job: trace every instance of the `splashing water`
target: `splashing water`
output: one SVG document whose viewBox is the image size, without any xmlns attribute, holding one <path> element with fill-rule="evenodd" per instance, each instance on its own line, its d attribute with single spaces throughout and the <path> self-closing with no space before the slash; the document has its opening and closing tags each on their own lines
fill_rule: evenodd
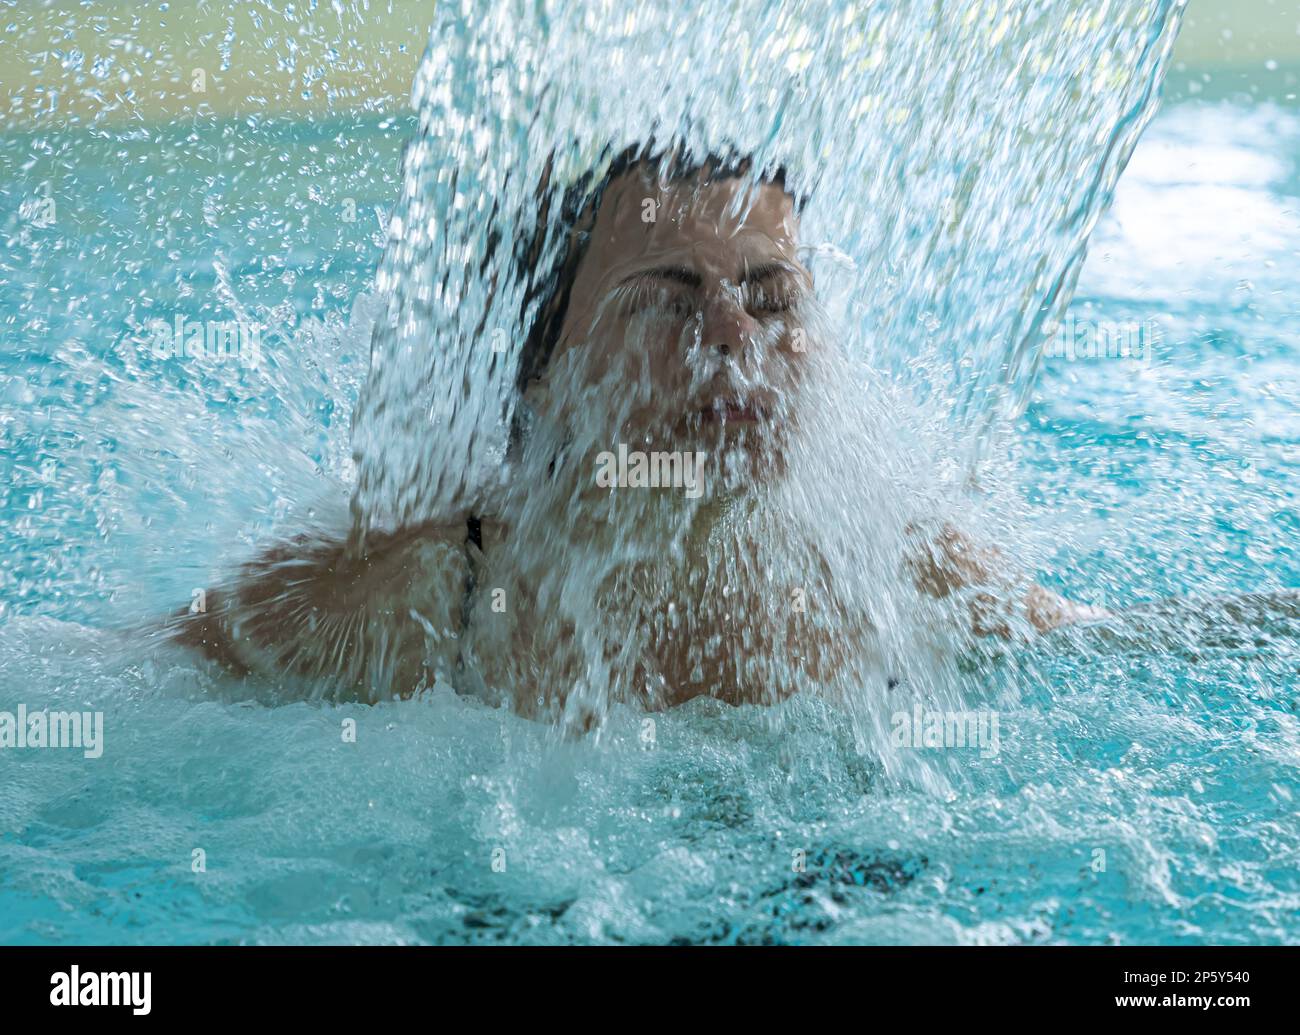
<svg viewBox="0 0 1300 1035">
<path fill-rule="evenodd" d="M 533 628 L 471 646 L 469 658 L 506 654 L 489 681 L 518 697 L 555 701 L 571 720 L 603 714 L 611 700 L 676 700 L 681 683 L 710 684 L 710 662 L 724 683 L 758 685 L 740 695 L 769 702 L 810 681 L 853 707 L 856 733 L 878 753 L 887 744 L 881 688 L 903 681 L 924 697 L 954 704 L 954 650 L 928 650 L 930 619 L 905 575 L 906 529 L 935 515 L 941 485 L 906 484 L 900 461 L 904 416 L 887 399 L 910 390 L 954 471 L 1023 401 L 1037 344 L 1067 304 L 1088 235 L 1150 111 L 1181 5 L 1129 3 L 1095 15 L 1065 4 L 980 4 L 956 16 L 942 5 L 848 4 L 834 10 L 753 2 L 701 8 L 688 31 L 672 31 L 676 6 L 494 4 L 491 9 L 443 6 L 414 88 L 421 129 L 406 153 L 403 187 L 378 285 L 387 307 L 374 332 L 371 369 L 353 424 L 359 478 L 352 505 L 361 531 L 456 519 L 483 510 L 501 470 L 510 470 L 499 516 L 515 531 L 508 553 L 479 583 L 528 602 Z M 594 457 L 625 447 L 679 451 L 687 442 L 636 423 L 650 383 L 637 358 L 655 354 L 656 328 L 584 327 L 584 354 L 612 352 L 615 362 L 597 373 L 573 364 L 546 373 L 554 406 L 570 415 L 552 434 L 536 433 L 522 463 L 502 468 L 508 430 L 519 415 L 516 370 L 540 301 L 535 286 L 562 253 L 587 169 L 596 174 L 626 147 L 654 140 L 669 153 L 699 156 L 733 150 L 752 156 L 752 176 L 779 167 L 802 207 L 800 236 L 825 300 L 811 299 L 787 323 L 810 335 L 813 375 L 795 391 L 772 342 L 756 342 L 736 393 L 766 394 L 774 425 L 797 429 L 776 485 L 752 476 L 772 458 L 755 458 L 743 501 L 727 519 L 699 518 L 710 498 L 665 509 L 637 493 L 595 502 L 584 497 Z M 712 458 L 712 481 L 747 451 L 695 433 L 687 449 Z M 713 382 L 696 327 L 677 342 L 695 386 Z M 640 660 L 688 642 L 685 661 L 656 668 Z M 788 612 L 811 593 L 818 616 L 800 624 Z M 890 57 L 920 45 L 931 60 L 923 66 Z M 726 641 L 713 610 L 746 632 Z M 575 182 L 576 202 L 552 200 Z M 827 645 L 818 664 L 809 640 Z M 737 195 L 738 213 L 755 200 Z"/>
<path fill-rule="evenodd" d="M 233 121 L 32 130 L 0 137 L 2 326 L 4 498 L 0 708 L 91 708 L 105 713 L 104 756 L 0 751 L 0 939 L 7 941 L 1293 941 L 1297 936 L 1295 630 L 1167 644 L 1103 641 L 1110 629 L 977 649 L 957 630 L 958 601 L 924 598 L 904 569 L 914 523 L 952 521 L 995 541 L 1053 588 L 1118 608 L 1135 599 L 1285 587 L 1295 571 L 1296 340 L 1284 298 L 1295 267 L 1295 112 L 1224 106 L 1167 114 L 1145 141 L 1085 266 L 1084 249 L 1153 107 L 1181 3 L 780 4 L 680 4 L 442 4 L 414 88 L 415 120 Z M 592 491 L 595 453 L 673 440 L 636 419 L 644 394 L 632 357 L 657 328 L 634 326 L 615 369 L 595 373 L 569 352 L 548 369 L 558 412 L 599 417 L 583 423 L 534 421 L 522 446 L 510 448 L 520 351 L 537 303 L 525 268 L 548 270 L 564 245 L 559 211 L 538 211 L 542 175 L 561 189 L 648 138 L 701 155 L 734 144 L 761 170 L 781 165 L 803 205 L 799 241 L 818 288 L 798 314 L 816 361 L 790 372 L 771 341 L 733 371 L 740 394 L 767 388 L 782 440 L 710 439 L 701 495 Z M 482 680 L 526 715 L 439 686 L 411 700 L 249 706 L 250 688 L 176 648 L 117 633 L 172 610 L 273 539 L 320 525 L 339 535 L 461 517 L 471 508 L 518 528 L 480 570 L 464 654 Z M 1076 291 L 1074 311 L 1116 320 L 1163 313 L 1179 355 L 1115 385 L 1109 364 L 1052 366 L 1040 347 Z M 1201 248 L 1212 269 L 1222 242 L 1176 236 L 1181 219 L 1213 198 L 1266 216 L 1271 275 L 1240 258 L 1232 288 L 1186 276 L 1168 257 Z M 899 751 L 891 720 L 916 705 L 999 715 L 1001 751 Z M 258 361 L 201 363 L 153 355 L 153 321 L 179 315 L 258 328 Z M 658 642 L 690 641 L 681 665 L 737 671 L 754 692 L 739 708 L 701 697 L 670 709 L 675 673 L 648 670 Z M 712 644 L 705 603 L 747 615 L 748 642 Z M 774 629 L 836 646 L 816 662 L 761 640 Z M 494 588 L 538 616 L 524 631 L 492 624 Z M 1169 150 L 1207 155 L 1201 182 L 1161 178 Z M 679 342 L 693 379 L 714 371 L 690 331 Z M 237 62 L 240 39 L 222 19 L 221 62 Z M 557 736 L 598 716 L 590 736 Z"/>
</svg>

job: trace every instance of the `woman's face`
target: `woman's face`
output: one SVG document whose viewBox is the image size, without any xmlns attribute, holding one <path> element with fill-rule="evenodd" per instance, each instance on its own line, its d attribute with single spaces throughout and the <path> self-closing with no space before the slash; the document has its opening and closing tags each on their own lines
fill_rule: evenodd
<svg viewBox="0 0 1300 1035">
<path fill-rule="evenodd" d="M 796 256 L 798 223 L 791 198 L 781 188 L 733 178 L 707 184 L 695 177 L 660 188 L 642 169 L 634 169 L 608 187 L 591 228 L 590 242 L 577 271 L 561 338 L 532 404 L 572 427 L 577 420 L 605 439 L 665 442 L 665 448 L 724 450 L 738 446 L 752 454 L 771 454 L 792 414 L 790 401 L 814 346 L 802 323 L 801 306 L 812 301 L 812 277 Z M 564 392 L 573 384 L 598 391 Z"/>
</svg>

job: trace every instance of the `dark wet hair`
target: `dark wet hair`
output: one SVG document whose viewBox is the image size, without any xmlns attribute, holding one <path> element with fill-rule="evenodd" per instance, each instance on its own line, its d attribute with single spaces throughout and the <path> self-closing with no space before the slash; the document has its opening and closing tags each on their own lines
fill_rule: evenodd
<svg viewBox="0 0 1300 1035">
<path fill-rule="evenodd" d="M 527 285 L 521 308 L 521 320 L 528 328 L 520 351 L 514 380 L 518 398 L 547 369 L 562 332 L 576 275 L 590 239 L 590 230 L 606 192 L 612 184 L 635 168 L 650 168 L 670 184 L 704 173 L 707 182 L 718 182 L 752 175 L 754 158 L 733 148 L 696 157 L 679 145 L 657 149 L 653 140 L 627 147 L 606 164 L 602 162 L 565 189 L 550 183 L 551 162 L 536 191 L 537 215 L 535 231 L 517 244 L 513 258 L 515 275 Z M 784 165 L 764 170 L 755 178 L 757 183 L 777 185 L 789 195 Z M 548 234 L 560 234 L 559 254 L 548 270 L 539 269 Z M 510 441 L 517 445 L 525 431 L 516 405 Z M 791 194 L 797 210 L 802 210 L 806 198 Z M 550 226 L 554 206 L 561 206 L 555 228 Z"/>
</svg>

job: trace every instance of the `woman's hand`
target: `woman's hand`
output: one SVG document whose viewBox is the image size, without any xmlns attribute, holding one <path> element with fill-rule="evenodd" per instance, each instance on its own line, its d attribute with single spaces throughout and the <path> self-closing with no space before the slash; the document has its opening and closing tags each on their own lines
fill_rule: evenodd
<svg viewBox="0 0 1300 1035">
<path fill-rule="evenodd" d="M 970 602 L 972 629 L 976 635 L 1011 638 L 1017 625 L 1027 623 L 1035 632 L 1042 633 L 1070 624 L 1112 617 L 1111 613 L 1101 608 L 1077 604 L 1037 584 L 1016 570 L 999 549 L 978 546 L 967 536 L 946 523 L 938 535 L 922 539 L 920 547 L 909 561 L 919 588 L 935 598 L 944 598 L 957 591 L 971 591 Z M 919 537 L 922 530 L 910 525 L 908 532 Z"/>
</svg>

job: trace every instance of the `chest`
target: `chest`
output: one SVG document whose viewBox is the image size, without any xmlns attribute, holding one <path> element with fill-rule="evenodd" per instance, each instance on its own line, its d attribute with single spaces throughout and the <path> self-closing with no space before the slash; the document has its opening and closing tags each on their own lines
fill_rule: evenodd
<svg viewBox="0 0 1300 1035">
<path fill-rule="evenodd" d="M 704 694 L 732 703 L 773 703 L 806 685 L 832 681 L 864 625 L 824 581 L 811 584 L 761 571 L 722 572 L 708 566 L 667 568 L 644 563 L 615 571 L 583 584 L 523 575 L 502 565 L 489 566 L 475 588 L 466 643 L 478 674 L 498 692 L 534 703 L 559 700 L 585 680 L 601 682 L 610 697 L 639 702 L 650 707 L 667 707 Z"/>
</svg>

